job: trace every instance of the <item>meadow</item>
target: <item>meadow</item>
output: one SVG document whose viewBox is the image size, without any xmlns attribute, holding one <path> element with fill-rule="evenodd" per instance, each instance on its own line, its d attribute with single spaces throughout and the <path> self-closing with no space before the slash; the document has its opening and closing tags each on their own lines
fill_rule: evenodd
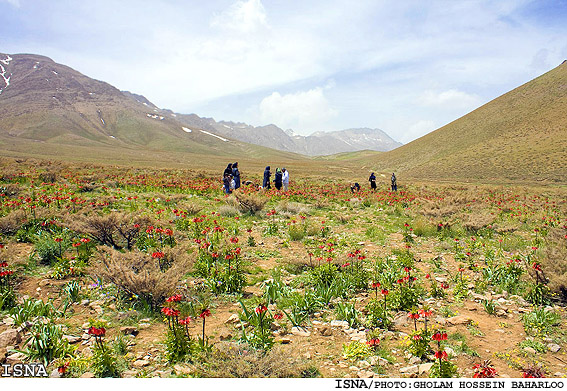
<svg viewBox="0 0 567 391">
<path fill-rule="evenodd" d="M 527 187 L 401 182 L 397 192 L 390 192 L 384 182 L 374 193 L 366 186 L 353 194 L 348 183 L 322 177 L 293 175 L 289 192 L 263 191 L 247 185 L 226 196 L 221 190 L 220 176 L 193 170 L 93 165 L 74 166 L 36 161 L 2 161 L 0 180 L 0 363 L 43 362 L 54 377 L 565 377 L 567 373 L 565 306 L 567 299 L 567 191 L 561 187 Z M 245 179 L 259 183 L 260 175 Z"/>
</svg>

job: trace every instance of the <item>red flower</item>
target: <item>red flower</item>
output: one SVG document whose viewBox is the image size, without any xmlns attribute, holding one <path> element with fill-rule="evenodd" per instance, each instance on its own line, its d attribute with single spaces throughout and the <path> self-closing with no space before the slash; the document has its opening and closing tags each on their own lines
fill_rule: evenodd
<svg viewBox="0 0 567 391">
<path fill-rule="evenodd" d="M 266 306 L 264 305 L 258 305 L 260 306 L 256 307 L 255 311 L 258 315 L 259 314 L 266 312 L 268 310 Z"/>
<path fill-rule="evenodd" d="M 189 324 L 192 320 L 193 319 L 189 316 L 184 319 L 179 320 L 179 324 L 184 325 L 185 325 Z"/>
<path fill-rule="evenodd" d="M 378 338 L 373 338 L 369 340 L 365 343 L 370 347 L 375 347 L 379 345 L 380 341 Z"/>
<path fill-rule="evenodd" d="M 275 318 L 273 319 L 279 320 L 283 318 L 283 313 L 279 312 L 277 313 L 273 316 Z"/>
<path fill-rule="evenodd" d="M 372 284 L 372 288 L 378 288 L 382 285 L 378 282 L 373 282 Z"/>
<path fill-rule="evenodd" d="M 204 309 L 200 315 L 198 316 L 201 318 L 209 317 L 211 314 L 210 310 L 208 309 Z"/>
<path fill-rule="evenodd" d="M 348 263 L 343 264 L 342 267 L 346 267 L 350 266 L 350 263 L 346 262 Z"/>
<path fill-rule="evenodd" d="M 165 307 L 160 311 L 166 316 L 171 317 L 177 317 L 180 313 L 180 311 L 171 308 Z"/>
<path fill-rule="evenodd" d="M 386 289 L 382 289 L 381 292 L 384 296 L 387 296 L 389 293 L 390 292 Z"/>
<path fill-rule="evenodd" d="M 73 243 L 72 246 L 74 247 L 78 247 L 82 245 L 82 243 L 80 242 L 75 242 L 77 243 Z"/>
<path fill-rule="evenodd" d="M 63 239 L 59 237 L 55 238 L 55 241 L 58 242 L 58 243 L 63 241 Z"/>
<path fill-rule="evenodd" d="M 180 294 L 176 294 L 166 299 L 167 302 L 178 302 L 182 300 L 182 296 Z"/>
<path fill-rule="evenodd" d="M 419 313 L 409 312 L 408 315 L 409 318 L 412 319 L 419 319 L 420 316 Z"/>
<path fill-rule="evenodd" d="M 432 338 L 434 341 L 438 341 L 447 340 L 447 333 L 435 332 L 437 333 L 433 334 Z"/>
<path fill-rule="evenodd" d="M 163 252 L 157 251 L 152 253 L 152 257 L 155 258 L 159 259 L 164 258 L 165 254 Z"/>
<path fill-rule="evenodd" d="M 447 360 L 448 358 L 448 354 L 444 351 L 437 351 L 435 354 L 435 358 L 438 359 L 442 359 Z"/>
<path fill-rule="evenodd" d="M 93 326 L 88 329 L 88 334 L 92 335 L 96 337 L 101 337 L 105 335 L 106 331 L 104 327 L 97 328 Z"/>
</svg>

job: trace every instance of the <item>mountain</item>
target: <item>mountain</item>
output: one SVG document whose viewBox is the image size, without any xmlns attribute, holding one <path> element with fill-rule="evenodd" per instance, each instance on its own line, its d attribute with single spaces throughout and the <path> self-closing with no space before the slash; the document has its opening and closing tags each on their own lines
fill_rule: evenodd
<svg viewBox="0 0 567 391">
<path fill-rule="evenodd" d="M 0 53 L 0 150 L 48 155 L 77 151 L 98 156 L 97 148 L 118 155 L 140 156 L 140 151 L 157 151 L 187 153 L 210 156 L 262 156 L 294 161 L 304 157 L 244 143 L 200 128 L 190 128 L 176 119 L 175 114 L 167 115 L 141 95 L 121 91 L 107 83 L 90 78 L 68 67 L 43 56 L 28 54 L 9 55 Z"/>
<path fill-rule="evenodd" d="M 418 139 L 395 150 L 370 157 L 358 158 L 358 163 L 371 163 L 375 170 L 387 173 L 396 172 L 401 183 L 404 177 L 449 181 L 460 180 L 476 182 L 500 182 L 523 181 L 533 184 L 542 183 L 567 183 L 567 61 L 533 80 L 497 98 L 464 116 Z"/>
<path fill-rule="evenodd" d="M 308 136 L 297 135 L 291 130 L 284 130 L 272 124 L 265 126 L 256 127 L 242 123 L 238 123 L 223 121 L 217 122 L 210 118 L 202 118 L 194 114 L 188 115 L 177 114 L 177 118 L 188 126 L 196 126 L 214 131 L 218 134 L 245 142 L 290 152 L 298 153 L 311 156 L 317 156 L 364 150 L 387 151 L 394 149 L 402 145 L 394 140 L 380 129 L 359 128 L 330 132 L 318 132 Z"/>
</svg>

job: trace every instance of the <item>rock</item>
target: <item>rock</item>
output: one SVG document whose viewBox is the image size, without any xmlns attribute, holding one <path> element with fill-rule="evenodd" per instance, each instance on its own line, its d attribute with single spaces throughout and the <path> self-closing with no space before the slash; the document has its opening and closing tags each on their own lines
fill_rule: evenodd
<svg viewBox="0 0 567 391">
<path fill-rule="evenodd" d="M 557 344 L 553 343 L 551 343 L 547 345 L 548 348 L 551 352 L 556 353 L 560 351 L 561 350 L 561 346 Z"/>
<path fill-rule="evenodd" d="M 236 324 L 240 322 L 240 319 L 238 314 L 232 314 L 225 322 L 225 324 Z"/>
<path fill-rule="evenodd" d="M 56 368 L 50 373 L 49 377 L 52 378 L 61 378 L 62 376 L 63 375 L 59 372 L 57 368 Z"/>
<path fill-rule="evenodd" d="M 401 328 L 407 326 L 409 323 L 408 316 L 407 318 L 407 313 L 403 312 L 398 312 L 394 317 L 393 323 L 396 328 Z"/>
<path fill-rule="evenodd" d="M 350 366 L 348 369 L 354 372 L 356 372 L 360 370 L 358 367 L 354 366 Z"/>
<path fill-rule="evenodd" d="M 175 372 L 178 374 L 188 375 L 192 373 L 192 371 L 190 367 L 183 365 L 179 364 L 175 364 L 174 367 Z"/>
<path fill-rule="evenodd" d="M 69 335 L 65 335 L 64 334 L 63 339 L 65 339 L 71 344 L 77 343 L 83 340 L 81 339 L 83 338 L 76 336 Z"/>
<path fill-rule="evenodd" d="M 82 300 L 80 304 L 84 306 L 88 306 L 90 304 L 90 300 L 86 299 Z"/>
<path fill-rule="evenodd" d="M 81 351 L 84 356 L 87 357 L 91 357 L 93 355 L 92 350 L 88 347 L 85 348 Z"/>
<path fill-rule="evenodd" d="M 11 317 L 6 317 L 4 320 L 4 325 L 9 326 L 13 326 L 15 323 L 14 319 Z"/>
<path fill-rule="evenodd" d="M 490 301 L 491 299 L 489 296 L 485 295 L 483 295 L 472 292 L 471 295 L 475 301 L 483 301 L 485 300 Z"/>
<path fill-rule="evenodd" d="M 359 361 L 357 365 L 362 369 L 367 369 L 371 367 L 371 365 L 368 361 L 364 360 L 360 361 Z"/>
<path fill-rule="evenodd" d="M 283 344 L 290 344 L 292 342 L 291 339 L 287 338 L 278 338 L 274 340 L 276 341 L 275 342 Z"/>
<path fill-rule="evenodd" d="M 373 378 L 375 374 L 374 373 L 373 371 L 367 370 L 362 370 L 357 373 L 357 377 L 360 378 Z"/>
<path fill-rule="evenodd" d="M 298 336 L 307 337 L 311 335 L 311 333 L 305 329 L 303 328 L 293 326 L 291 330 L 291 334 L 294 335 Z"/>
<path fill-rule="evenodd" d="M 4 348 L 11 345 L 15 345 L 21 342 L 22 338 L 21 334 L 15 329 L 8 329 L 0 334 L 0 348 Z"/>
<path fill-rule="evenodd" d="M 530 347 L 524 347 L 523 350 L 527 353 L 533 355 L 537 354 L 537 351 L 534 349 Z"/>
<path fill-rule="evenodd" d="M 140 330 L 142 330 L 147 329 L 151 327 L 151 324 L 149 323 L 139 323 L 138 328 Z"/>
<path fill-rule="evenodd" d="M 449 357 L 454 356 L 456 356 L 455 352 L 452 348 L 448 347 L 446 347 L 445 350 L 447 354 Z"/>
<path fill-rule="evenodd" d="M 466 325 L 471 324 L 472 320 L 469 316 L 460 315 L 458 316 L 451 317 L 446 320 L 448 325 Z"/>
<path fill-rule="evenodd" d="M 6 357 L 6 359 L 5 363 L 9 365 L 17 364 L 18 363 L 22 363 L 25 358 L 25 355 L 21 353 L 17 352 L 18 353 L 14 353 Z"/>
<path fill-rule="evenodd" d="M 90 327 L 90 323 L 88 322 L 86 322 L 82 324 L 81 328 L 84 330 L 88 330 Z"/>
<path fill-rule="evenodd" d="M 86 372 L 79 377 L 81 378 L 95 378 L 95 377 L 94 373 L 90 372 Z"/>
<path fill-rule="evenodd" d="M 92 305 L 92 302 L 90 306 L 98 315 L 102 315 L 104 312 L 103 308 L 99 305 Z"/>
<path fill-rule="evenodd" d="M 420 364 L 418 368 L 418 373 L 421 374 L 428 373 L 431 369 L 434 364 L 432 363 L 426 363 L 424 364 Z"/>
<path fill-rule="evenodd" d="M 123 379 L 124 378 L 134 378 L 136 376 L 137 372 L 133 370 L 125 370 L 127 371 L 123 371 L 121 375 Z"/>
<path fill-rule="evenodd" d="M 229 340 L 233 338 L 233 336 L 230 332 L 226 331 L 224 331 L 219 334 L 219 339 L 222 341 Z"/>
<path fill-rule="evenodd" d="M 140 360 L 137 360 L 131 365 L 136 368 L 140 368 L 148 366 L 151 363 L 147 360 L 143 359 L 138 359 Z"/>
<path fill-rule="evenodd" d="M 413 356 L 409 359 L 408 363 L 412 365 L 419 364 L 420 364 L 422 360 L 418 357 Z"/>
<path fill-rule="evenodd" d="M 348 323 L 347 321 L 337 320 L 332 320 L 330 324 L 333 327 L 341 327 L 346 329 L 350 328 Z"/>
<path fill-rule="evenodd" d="M 505 317 L 507 316 L 507 312 L 505 310 L 501 309 L 500 309 L 496 311 L 496 315 L 500 317 Z"/>
<path fill-rule="evenodd" d="M 30 321 L 24 321 L 17 330 L 18 332 L 23 333 L 24 333 L 33 326 L 33 323 Z"/>
<path fill-rule="evenodd" d="M 319 333 L 323 336 L 332 336 L 332 328 L 329 326 L 325 326 L 319 329 Z"/>
<path fill-rule="evenodd" d="M 419 370 L 418 365 L 413 365 L 411 366 L 400 368 L 400 373 L 405 374 L 417 374 Z"/>
<path fill-rule="evenodd" d="M 357 332 L 350 335 L 350 339 L 353 341 L 359 341 L 365 343 L 366 341 L 366 333 L 363 331 L 359 331 L 361 332 Z"/>
<path fill-rule="evenodd" d="M 138 335 L 139 332 L 137 328 L 133 326 L 125 326 L 120 328 L 120 332 L 125 335 L 131 335 L 135 336 Z"/>
<path fill-rule="evenodd" d="M 565 374 L 561 372 L 555 372 L 554 375 L 555 378 L 564 378 L 565 376 Z"/>
</svg>

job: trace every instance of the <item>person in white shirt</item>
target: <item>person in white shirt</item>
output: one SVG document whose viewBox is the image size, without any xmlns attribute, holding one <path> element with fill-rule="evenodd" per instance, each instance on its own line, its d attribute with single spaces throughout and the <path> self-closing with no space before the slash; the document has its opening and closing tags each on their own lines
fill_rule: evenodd
<svg viewBox="0 0 567 391">
<path fill-rule="evenodd" d="M 284 189 L 285 193 L 286 192 L 288 191 L 289 183 L 289 173 L 286 169 L 285 166 L 282 170 L 283 175 L 282 176 L 282 182 Z"/>
</svg>

